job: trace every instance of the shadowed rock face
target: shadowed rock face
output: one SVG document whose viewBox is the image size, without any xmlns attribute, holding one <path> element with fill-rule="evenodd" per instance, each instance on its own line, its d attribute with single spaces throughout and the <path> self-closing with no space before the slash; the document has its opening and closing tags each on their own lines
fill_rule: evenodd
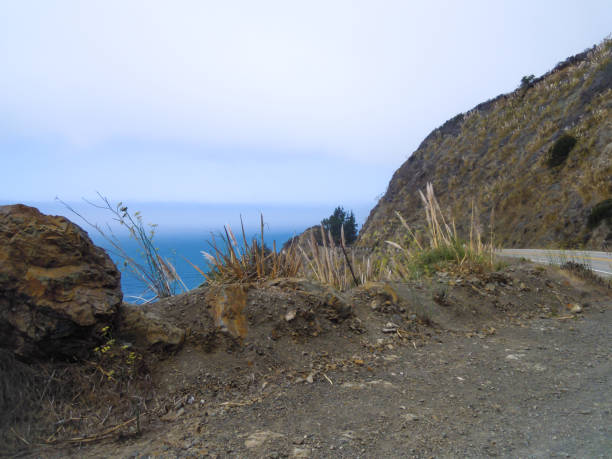
<svg viewBox="0 0 612 459">
<path fill-rule="evenodd" d="M 90 240 L 87 233 L 64 217 L 44 215 L 34 208 L 19 204 L 8 206 L 0 206 L 0 346 L 11 349 L 19 356 L 26 359 L 45 356 L 70 357 L 84 355 L 95 341 L 96 332 L 113 319 L 122 300 L 119 272 L 107 254 Z"/>
</svg>

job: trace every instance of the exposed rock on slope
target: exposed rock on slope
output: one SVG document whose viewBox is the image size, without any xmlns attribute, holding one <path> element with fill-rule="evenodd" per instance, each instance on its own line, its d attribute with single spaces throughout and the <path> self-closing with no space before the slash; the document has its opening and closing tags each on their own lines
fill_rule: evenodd
<svg viewBox="0 0 612 459">
<path fill-rule="evenodd" d="M 321 225 L 315 225 L 308 228 L 301 233 L 294 236 L 284 243 L 282 249 L 285 250 L 292 246 L 301 247 L 304 249 L 308 249 L 310 245 L 312 238 L 314 238 L 315 243 L 319 245 L 323 245 L 323 242 L 321 232 Z"/>
<path fill-rule="evenodd" d="M 69 357 L 76 356 L 88 351 L 97 328 L 102 327 L 113 319 L 122 300 L 122 293 L 120 289 L 120 273 L 106 253 L 92 243 L 86 232 L 63 217 L 42 215 L 37 209 L 22 205 L 0 206 L 0 347 L 10 348 L 18 355 L 24 358 L 46 355 Z"/>
<path fill-rule="evenodd" d="M 185 330 L 168 323 L 152 313 L 145 312 L 142 306 L 123 303 L 119 311 L 119 325 L 118 332 L 123 339 L 127 340 L 138 348 L 146 350 L 151 350 L 172 351 L 178 349 L 183 345 L 185 338 Z"/>
<path fill-rule="evenodd" d="M 418 226 L 425 218 L 417 191 L 432 182 L 442 208 L 452 211 L 459 231 L 467 232 L 473 200 L 480 213 L 480 222 L 487 224 L 493 209 L 496 240 L 506 247 L 521 247 L 558 245 L 571 246 L 584 245 L 595 248 L 612 243 L 612 218 L 604 218 L 595 226 L 587 224 L 592 210 L 597 204 L 612 197 L 612 41 L 606 40 L 600 45 L 560 63 L 554 70 L 509 94 L 502 95 L 450 120 L 432 132 L 412 155 L 395 173 L 384 196 L 370 214 L 360 234 L 358 246 L 379 247 L 385 240 L 398 238 L 399 223 L 393 212 L 399 211 L 410 224 Z M 551 149 L 564 133 L 575 138 L 576 142 L 567 155 L 550 160 Z"/>
</svg>

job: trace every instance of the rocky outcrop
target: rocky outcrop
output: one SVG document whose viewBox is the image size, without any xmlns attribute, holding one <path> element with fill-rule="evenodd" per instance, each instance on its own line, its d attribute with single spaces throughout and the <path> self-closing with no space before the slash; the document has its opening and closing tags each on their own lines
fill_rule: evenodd
<svg viewBox="0 0 612 459">
<path fill-rule="evenodd" d="M 183 345 L 185 338 L 185 330 L 173 325 L 150 312 L 145 312 L 142 306 L 132 305 L 124 303 L 120 309 L 118 324 L 118 332 L 123 339 L 127 340 L 138 348 L 145 350 L 173 351 L 178 349 Z"/>
<path fill-rule="evenodd" d="M 84 355 L 92 346 L 100 329 L 113 320 L 122 301 L 119 272 L 107 254 L 100 248 L 94 245 L 84 230 L 63 217 L 44 215 L 34 208 L 18 204 L 0 207 L 0 347 L 11 349 L 18 356 L 25 359 L 44 356 L 53 356 L 67 358 Z"/>
<path fill-rule="evenodd" d="M 248 287 L 241 284 L 230 284 L 211 288 L 208 294 L 207 300 L 216 325 L 220 329 L 228 333 L 235 338 L 243 339 L 247 336 L 248 330 L 248 323 L 244 313 L 247 301 L 247 297 Z"/>
<path fill-rule="evenodd" d="M 424 227 L 425 214 L 417 191 L 425 189 L 427 183 L 432 183 L 442 209 L 453 216 L 458 230 L 464 237 L 469 235 L 472 204 L 479 213 L 485 234 L 489 234 L 489 224 L 492 220 L 496 243 L 509 247 L 585 246 L 600 250 L 612 236 L 612 224 L 604 220 L 597 228 L 588 224 L 590 216 L 597 205 L 612 197 L 612 40 L 606 40 L 601 44 L 561 63 L 550 72 L 511 93 L 497 97 L 453 118 L 427 136 L 420 146 L 394 174 L 384 195 L 370 214 L 360 233 L 358 247 L 383 247 L 386 240 L 401 241 L 405 232 L 394 212 L 398 210 L 412 227 Z M 557 161 L 550 161 L 557 140 L 570 135 L 576 144 Z"/>
</svg>

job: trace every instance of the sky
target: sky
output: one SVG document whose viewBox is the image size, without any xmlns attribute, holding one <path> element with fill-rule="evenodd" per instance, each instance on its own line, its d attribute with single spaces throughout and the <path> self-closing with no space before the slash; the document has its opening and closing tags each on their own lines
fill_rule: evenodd
<svg viewBox="0 0 612 459">
<path fill-rule="evenodd" d="M 0 204 L 19 202 L 50 202 L 57 196 L 67 201 L 96 197 L 98 191 L 113 201 L 317 207 L 343 205 L 368 210 L 385 190 L 392 175 L 430 131 L 457 114 L 499 94 L 515 90 L 523 75 L 544 73 L 560 61 L 595 44 L 612 32 L 612 7 L 608 1 L 363 1 L 139 1 L 0 0 L 0 157 L 3 173 L 0 182 Z"/>
</svg>

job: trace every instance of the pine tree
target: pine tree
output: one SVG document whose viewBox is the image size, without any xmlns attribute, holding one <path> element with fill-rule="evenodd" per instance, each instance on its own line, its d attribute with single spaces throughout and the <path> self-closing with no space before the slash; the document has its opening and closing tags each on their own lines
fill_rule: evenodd
<svg viewBox="0 0 612 459">
<path fill-rule="evenodd" d="M 330 232 L 335 243 L 339 244 L 341 241 L 341 229 L 344 225 L 344 231 L 346 244 L 349 245 L 355 241 L 357 237 L 357 226 L 354 214 L 352 210 L 348 213 L 340 206 L 334 210 L 332 215 L 328 218 L 323 219 L 321 223 L 326 231 Z"/>
</svg>

